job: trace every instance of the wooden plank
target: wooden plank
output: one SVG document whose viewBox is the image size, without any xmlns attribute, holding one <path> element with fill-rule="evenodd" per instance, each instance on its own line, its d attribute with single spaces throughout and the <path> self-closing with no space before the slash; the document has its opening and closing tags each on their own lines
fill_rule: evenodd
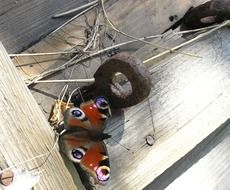
<svg viewBox="0 0 230 190">
<path fill-rule="evenodd" d="M 6 1 L 1 1 L 0 6 L 0 37 L 4 45 L 9 53 L 19 52 L 26 49 L 33 44 L 39 40 L 44 37 L 58 26 L 64 23 L 68 18 L 52 19 L 52 16 L 57 13 L 79 6 L 87 2 L 88 1 L 82 0 L 75 1 L 69 0 L 64 1 L 60 0 L 24 0 L 17 1 L 13 0 L 8 0 Z"/>
<path fill-rule="evenodd" d="M 229 149 L 230 139 L 230 125 L 228 120 L 224 125 L 224 129 L 217 134 L 212 140 L 203 150 L 203 151 L 193 157 L 197 162 L 174 181 L 166 188 L 167 190 L 188 189 L 195 189 L 199 190 L 204 189 L 214 190 L 215 189 L 224 190 L 229 189 L 230 185 L 229 177 L 230 175 L 230 153 Z"/>
<path fill-rule="evenodd" d="M 97 187 L 100 189 L 142 189 L 189 152 L 206 137 L 216 129 L 225 121 L 228 116 L 229 110 L 229 92 L 228 88 L 229 82 L 229 58 L 228 54 L 229 40 L 229 31 L 226 30 L 216 35 L 198 43 L 189 48 L 183 49 L 183 51 L 203 56 L 202 59 L 181 55 L 170 57 L 163 61 L 157 63 L 149 69 L 152 73 L 153 89 L 149 99 L 150 103 L 145 101 L 138 105 L 115 113 L 113 117 L 109 122 L 106 130 L 113 136 L 113 139 L 109 139 L 107 143 L 111 163 L 112 175 L 110 183 L 105 188 Z M 151 35 L 154 29 L 159 32 L 159 25 L 144 25 L 151 20 L 143 18 L 162 18 L 162 24 L 169 25 L 168 14 L 163 17 L 143 15 L 143 11 L 128 11 L 130 7 L 136 8 L 139 6 L 132 6 L 132 3 L 141 3 L 141 1 L 131 1 L 130 5 L 121 9 L 122 5 L 121 1 L 118 1 L 119 5 L 113 4 L 114 8 L 108 11 L 113 21 L 123 30 L 134 35 L 140 32 L 140 36 L 145 34 L 147 29 Z M 43 108 L 48 112 L 52 99 L 46 96 L 58 95 L 63 85 L 43 85 L 39 84 L 34 87 L 34 95 Z M 90 66 L 85 73 L 85 66 L 78 65 L 73 76 L 75 78 L 86 75 L 88 77 L 92 76 L 94 70 L 100 63 L 100 59 L 93 59 L 85 63 Z M 152 147 L 148 147 L 145 143 L 145 137 L 149 134 L 153 133 L 155 127 L 157 143 Z M 148 6 L 142 4 L 146 11 L 159 7 L 160 1 L 145 1 L 149 3 Z M 139 22 L 131 27 L 126 19 L 130 14 L 134 18 L 139 17 Z M 152 50 L 146 55 L 143 49 L 135 53 L 143 59 L 152 56 Z M 62 78 L 68 76 L 68 72 L 65 72 L 53 78 Z M 187 7 L 193 1 L 184 1 Z M 177 4 L 173 4 L 175 10 L 181 1 L 178 1 Z M 165 1 L 164 6 L 169 5 L 170 1 Z M 131 45 L 130 49 L 136 49 L 141 47 L 141 45 L 133 48 Z M 156 12 L 160 15 L 163 15 L 162 11 Z M 131 149 L 128 152 L 123 146 Z M 98 65 L 95 68 L 95 61 Z M 72 85 L 72 89 L 77 86 Z M 120 14 L 116 15 L 117 10 Z M 173 10 L 170 14 L 174 14 Z M 124 23 L 120 20 L 124 19 Z M 105 44 L 109 44 L 108 40 Z M 24 63 L 20 60 L 20 64 Z M 143 28 L 144 26 L 150 29 Z"/>
<path fill-rule="evenodd" d="M 184 55 L 178 55 L 172 58 L 164 60 L 153 66 L 150 70 L 152 72 L 153 90 L 150 96 L 150 100 L 153 114 L 152 113 L 154 127 L 151 122 L 151 114 L 148 102 L 144 102 L 132 108 L 127 109 L 123 116 L 108 124 L 108 129 L 117 141 L 124 146 L 130 148 L 132 151 L 127 151 L 122 147 L 111 139 L 108 144 L 110 157 L 112 161 L 112 174 L 110 186 L 105 189 L 141 189 L 150 183 L 183 157 L 204 139 L 219 127 L 229 116 L 229 111 L 230 107 L 229 103 L 230 93 L 228 86 L 230 82 L 229 75 L 229 59 L 228 52 L 230 39 L 228 30 L 227 29 L 215 35 L 195 44 L 191 47 L 185 49 L 186 51 L 202 56 L 202 59 L 190 58 Z M 145 137 L 153 132 L 153 126 L 156 130 L 156 144 L 152 147 L 145 146 Z"/>
<path fill-rule="evenodd" d="M 178 19 L 183 16 L 187 9 L 193 5 L 195 5 L 204 2 L 204 0 L 194 0 L 196 1 L 188 0 L 184 1 L 180 0 L 173 1 L 167 0 L 163 2 L 160 0 L 151 0 L 145 1 L 129 0 L 125 7 L 123 1 L 109 1 L 106 5 L 106 9 L 110 18 L 118 28 L 128 33 L 137 37 L 141 37 L 159 34 L 162 32 L 172 24 L 169 20 L 169 15 L 177 15 Z M 54 34 L 49 36 L 37 44 L 27 50 L 26 52 L 46 52 L 65 51 L 74 47 L 74 45 L 84 45 L 86 41 L 85 31 L 90 28 L 85 24 L 85 17 L 80 17 L 69 24 L 60 31 Z M 41 73 L 54 65 L 62 64 L 67 60 L 62 56 L 62 60 L 56 60 L 59 56 L 33 57 L 24 57 L 16 58 L 14 61 L 22 77 L 25 78 Z M 130 39 L 126 37 L 116 34 L 110 27 L 106 27 L 106 32 L 115 38 L 115 42 L 105 36 L 102 36 L 102 42 L 106 48 L 114 43 L 116 44 Z M 120 51 L 128 50 L 129 51 L 135 51 L 144 45 L 143 43 L 136 43 L 120 48 Z M 95 18 L 95 11 L 91 11 L 86 15 L 90 24 L 93 25 L 93 21 Z M 102 15 L 100 24 L 104 23 Z"/>
<path fill-rule="evenodd" d="M 1 144 L 0 149 L 1 167 L 13 166 L 13 165 L 45 153 L 52 148 L 54 141 L 54 134 L 44 117 L 35 100 L 18 74 L 16 69 L 1 43 L 0 45 L 0 107 L 1 111 L 0 122 L 0 130 L 1 128 L 0 141 Z M 16 169 L 26 169 L 28 170 L 37 167 L 34 172 L 45 170 L 40 175 L 41 177 L 39 182 L 34 189 L 83 189 L 77 173 L 75 172 L 71 174 L 67 169 L 58 151 L 56 146 L 48 160 L 42 167 L 38 167 L 44 161 L 47 155 L 37 159 L 32 160 L 22 165 L 18 165 Z"/>
<path fill-rule="evenodd" d="M 188 190 L 196 187 L 198 189 L 216 189 L 217 186 L 220 190 L 224 189 L 228 189 L 229 174 L 226 169 L 229 167 L 228 155 L 230 152 L 226 143 L 230 139 L 228 138 L 229 132 L 229 125 L 230 121 L 229 119 L 225 122 L 216 130 L 199 144 L 191 151 L 187 155 L 181 159 L 166 171 L 150 184 L 143 190 L 161 190 L 173 187 L 180 186 L 182 187 L 176 189 L 183 189 L 182 185 L 183 186 L 187 186 Z M 186 182 L 179 183 L 177 182 L 185 179 L 189 180 Z M 208 176 L 205 172 L 209 166 L 209 171 Z M 209 188 L 202 188 L 205 186 L 212 186 Z M 218 167 L 223 165 L 225 167 Z M 203 167 L 207 165 L 208 167 Z M 215 180 L 212 179 L 215 178 Z"/>
<path fill-rule="evenodd" d="M 86 39 L 86 30 L 89 29 L 85 21 L 86 19 L 84 16 L 79 18 L 75 21 L 71 23 L 53 35 L 51 35 L 46 38 L 33 46 L 26 51 L 27 53 L 32 52 L 61 52 L 69 50 L 75 48 L 79 48 L 77 47 L 85 45 Z M 70 57 L 69 55 L 62 55 L 64 56 L 56 55 L 50 56 L 37 56 L 21 57 L 17 57 L 13 60 L 19 72 L 23 79 L 37 75 L 48 69 L 55 67 L 62 64 L 66 62 Z M 91 11 L 90 14 L 91 15 L 88 22 L 93 25 L 92 23 L 94 18 L 94 11 Z"/>
</svg>

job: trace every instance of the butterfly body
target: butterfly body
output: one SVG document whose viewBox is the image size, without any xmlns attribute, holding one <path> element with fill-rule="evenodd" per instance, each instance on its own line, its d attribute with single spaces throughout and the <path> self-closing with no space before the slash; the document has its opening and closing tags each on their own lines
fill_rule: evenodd
<svg viewBox="0 0 230 190">
<path fill-rule="evenodd" d="M 79 163 L 82 168 L 89 173 L 101 184 L 106 184 L 110 176 L 110 168 L 108 154 L 103 140 L 110 137 L 108 134 L 103 133 L 105 126 L 106 119 L 111 115 L 109 104 L 106 99 L 102 97 L 98 97 L 95 101 L 91 100 L 87 102 L 82 103 L 79 107 L 73 107 L 68 109 L 63 113 L 64 121 L 64 132 L 61 133 L 59 140 L 59 145 L 60 149 L 71 161 L 75 163 Z"/>
</svg>

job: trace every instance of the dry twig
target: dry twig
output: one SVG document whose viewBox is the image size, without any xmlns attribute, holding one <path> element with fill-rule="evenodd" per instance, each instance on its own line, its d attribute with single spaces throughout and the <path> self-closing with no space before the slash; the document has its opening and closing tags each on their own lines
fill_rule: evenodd
<svg viewBox="0 0 230 190">
<path fill-rule="evenodd" d="M 160 34 L 159 35 L 155 35 L 138 38 L 138 40 L 131 40 L 124 42 L 122 42 L 118 44 L 108 47 L 102 50 L 104 52 L 106 52 L 114 49 L 117 48 L 133 43 L 137 42 L 141 40 L 149 40 L 157 38 L 164 38 L 164 35 Z M 18 57 L 35 56 L 42 56 L 59 55 L 79 53 L 79 51 L 66 51 L 64 52 L 57 52 L 39 53 L 29 53 L 13 54 L 9 54 L 10 57 Z M 215 28 L 216 27 L 220 25 L 213 25 L 215 26 L 211 26 L 198 29 L 182 31 L 178 32 L 173 32 L 173 36 L 176 35 L 178 35 L 190 33 L 202 31 L 209 29 Z"/>
<path fill-rule="evenodd" d="M 218 25 L 214 28 L 206 32 L 199 35 L 192 39 L 173 48 L 172 49 L 173 51 L 177 50 L 181 48 L 198 40 L 212 33 L 229 24 L 230 22 L 230 20 L 229 20 L 225 22 L 219 25 Z M 142 62 L 146 63 L 154 60 L 169 53 L 171 53 L 171 50 L 166 50 L 168 51 L 165 51 L 148 59 L 147 59 Z"/>
<path fill-rule="evenodd" d="M 132 41 L 125 42 L 112 46 L 109 47 L 90 54 L 83 57 L 79 58 L 79 56 L 77 55 L 73 58 L 64 64 L 63 65 L 51 70 L 45 72 L 41 74 L 34 77 L 29 78 L 25 81 L 29 81 L 27 85 L 29 86 L 37 81 L 42 79 L 50 75 L 63 70 L 68 67 L 72 66 L 75 64 L 85 61 L 89 59 L 97 56 L 121 46 L 127 45 L 131 43 L 139 41 L 140 40 L 130 40 Z M 203 37 L 208 35 L 224 26 L 228 25 L 229 20 L 228 22 L 221 24 L 217 26 L 211 30 L 200 35 L 188 41 L 173 48 L 174 49 L 176 50 L 197 40 L 202 38 Z M 167 50 L 157 55 L 143 61 L 145 63 L 146 63 L 153 60 L 172 52 L 169 50 Z M 142 39 L 149 39 L 161 37 L 161 35 L 155 35 L 157 36 L 153 36 L 141 38 Z M 195 31 L 193 30 L 189 31 L 191 32 Z"/>
<path fill-rule="evenodd" d="M 94 78 L 91 78 L 87 79 L 74 79 L 60 80 L 42 80 L 36 81 L 33 83 L 37 83 L 35 84 L 40 83 L 92 83 L 96 80 Z"/>
<path fill-rule="evenodd" d="M 75 61 L 76 59 L 81 60 L 82 55 L 84 55 L 84 51 L 85 52 L 93 46 L 94 42 L 96 39 L 97 33 L 98 35 L 99 26 L 100 14 L 98 13 L 95 23 L 95 24 L 94 28 L 92 32 L 92 36 L 85 47 L 82 51 L 78 52 L 78 54 L 76 55 L 64 64 L 61 66 L 51 70 L 47 71 L 44 72 L 36 76 L 29 78 L 28 78 L 24 81 L 28 84 L 26 85 L 29 86 L 34 83 L 35 83 L 40 80 L 48 76 L 57 72 L 65 69 L 69 67 L 70 66 L 74 65 L 76 63 Z"/>
<path fill-rule="evenodd" d="M 128 34 L 118 29 L 109 18 L 105 9 L 104 2 L 104 0 L 101 0 L 101 4 L 104 16 L 106 20 L 112 28 L 112 29 L 121 34 L 135 40 L 148 44 L 157 48 L 165 49 L 170 51 L 171 52 L 176 51 L 169 48 L 164 47 L 157 45 L 156 45 L 152 43 L 141 39 Z M 194 57 L 198 57 L 198 56 L 187 53 L 182 52 L 178 52 L 178 53 Z"/>
<path fill-rule="evenodd" d="M 28 53 L 14 54 L 9 54 L 10 57 L 20 57 L 35 56 L 46 56 L 55 55 L 70 54 L 79 53 L 79 51 L 68 51 L 64 52 L 55 52 L 41 53 Z"/>
<path fill-rule="evenodd" d="M 51 35 L 58 31 L 69 23 L 73 21 L 74 20 L 87 12 L 97 6 L 97 4 L 93 4 L 93 5 L 86 9 L 81 12 L 75 16 L 70 19 L 66 22 L 56 29 L 51 33 L 49 34 Z"/>
<path fill-rule="evenodd" d="M 54 15 L 53 18 L 57 18 L 69 15 L 70 14 L 72 14 L 83 9 L 87 8 L 91 6 L 99 3 L 99 0 L 94 0 L 96 1 L 93 1 L 89 3 L 85 4 L 81 6 L 67 11 Z"/>
</svg>

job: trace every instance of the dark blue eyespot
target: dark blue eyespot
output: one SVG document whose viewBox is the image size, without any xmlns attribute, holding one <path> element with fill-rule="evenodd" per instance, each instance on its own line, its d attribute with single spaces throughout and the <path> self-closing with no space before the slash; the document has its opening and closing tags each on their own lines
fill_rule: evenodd
<svg viewBox="0 0 230 190">
<path fill-rule="evenodd" d="M 72 116 L 80 120 L 81 120 L 85 119 L 85 115 L 83 111 L 81 109 L 77 108 L 73 108 L 71 112 Z"/>
<path fill-rule="evenodd" d="M 85 154 L 85 150 L 81 148 L 76 148 L 78 149 L 73 149 L 72 151 L 72 155 L 74 159 L 76 162 L 80 162 L 83 157 Z"/>
<path fill-rule="evenodd" d="M 79 110 L 73 110 L 72 113 L 73 116 L 78 117 L 82 116 L 82 112 Z"/>
<path fill-rule="evenodd" d="M 100 109 L 108 109 L 109 107 L 108 101 L 103 97 L 98 97 L 100 98 L 97 98 L 95 102 L 96 106 Z"/>
</svg>

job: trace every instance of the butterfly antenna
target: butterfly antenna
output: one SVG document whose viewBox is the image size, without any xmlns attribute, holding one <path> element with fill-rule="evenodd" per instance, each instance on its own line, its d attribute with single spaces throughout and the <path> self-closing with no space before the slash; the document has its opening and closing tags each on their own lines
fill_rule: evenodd
<svg viewBox="0 0 230 190">
<path fill-rule="evenodd" d="M 119 144 L 121 146 L 128 151 L 129 151 L 131 150 L 120 143 L 111 136 L 110 138 L 115 142 Z"/>
</svg>

